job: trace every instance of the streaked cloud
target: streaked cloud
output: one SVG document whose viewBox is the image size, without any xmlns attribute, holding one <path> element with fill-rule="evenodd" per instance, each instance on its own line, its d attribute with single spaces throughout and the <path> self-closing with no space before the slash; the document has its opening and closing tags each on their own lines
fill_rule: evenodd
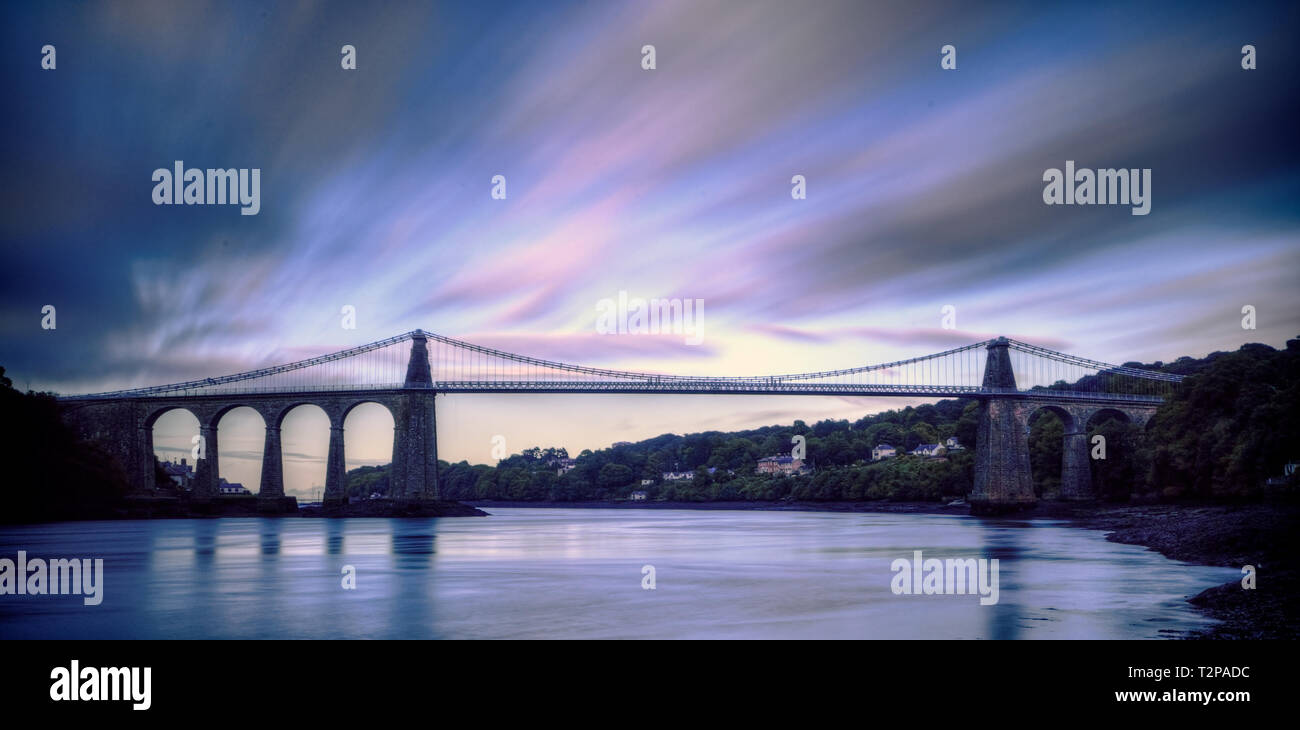
<svg viewBox="0 0 1300 730">
<path fill-rule="evenodd" d="M 418 328 L 547 359 L 630 369 L 716 375 L 829 369 L 900 359 L 1003 335 L 1113 363 L 1197 355 L 1254 340 L 1279 345 L 1300 331 L 1295 273 L 1300 262 L 1300 157 L 1294 140 L 1297 12 L 1290 4 L 1220 7 L 1173 3 L 979 7 L 964 3 L 678 2 L 643 3 L 393 5 L 380 14 L 348 5 L 118 3 L 5 8 L 10 107 L 2 137 L 8 174 L 0 183 L 10 212 L 0 223 L 0 362 L 19 383 L 71 392 L 127 387 L 227 373 L 320 354 Z M 666 430 L 754 425 L 753 418 L 828 417 L 895 404 L 796 399 L 778 409 L 748 401 L 570 401 L 581 422 L 556 426 L 522 400 L 457 412 L 465 426 L 440 432 L 444 456 L 485 460 L 480 443 L 511 413 L 542 420 L 519 438 L 551 437 L 574 449 Z M 150 170 L 180 159 L 193 166 L 261 167 L 263 212 L 250 218 L 226 210 L 150 204 Z M 1133 217 L 1125 207 L 1060 208 L 1041 204 L 1041 173 L 1072 158 L 1082 166 L 1153 168 L 1153 212 Z M 596 302 L 620 293 L 705 300 L 705 343 L 693 348 L 672 337 L 595 335 Z M 59 70 L 42 73 L 31 49 L 52 38 L 59 48 Z M 1260 70 L 1242 72 L 1237 49 L 1246 41 L 1260 48 Z M 956 44 L 959 70 L 940 72 L 938 48 Z M 342 42 L 358 47 L 357 72 L 337 67 Z M 59 306 L 59 330 L 39 330 L 39 308 Z M 1241 305 L 1259 308 L 1259 331 L 1240 330 Z M 638 49 L 655 43 L 660 68 L 643 72 Z M 791 175 L 808 178 L 808 200 L 790 200 Z M 490 200 L 490 178 L 506 175 L 509 199 Z M 339 308 L 356 306 L 357 330 L 339 328 Z M 956 307 L 957 329 L 939 328 L 942 306 Z"/>
</svg>

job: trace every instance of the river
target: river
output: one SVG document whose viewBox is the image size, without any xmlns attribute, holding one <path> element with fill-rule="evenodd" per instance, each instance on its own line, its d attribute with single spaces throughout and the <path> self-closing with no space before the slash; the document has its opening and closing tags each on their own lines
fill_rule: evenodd
<svg viewBox="0 0 1300 730">
<path fill-rule="evenodd" d="M 1143 547 L 1107 542 L 1102 533 L 1048 520 L 992 520 L 946 515 L 756 511 L 551 509 L 490 508 L 490 518 L 346 519 L 254 518 L 78 522 L 0 527 L 0 558 L 103 558 L 102 603 L 88 607 L 80 596 L 0 595 L 0 639 L 19 638 L 940 638 L 1038 638 L 1117 639 L 1174 637 L 1210 624 L 1184 600 L 1202 590 L 1240 577 L 1237 570 L 1177 563 Z M 998 558 L 998 603 L 981 606 L 980 595 L 895 595 L 893 561 L 912 558 L 918 549 L 925 558 Z"/>
</svg>

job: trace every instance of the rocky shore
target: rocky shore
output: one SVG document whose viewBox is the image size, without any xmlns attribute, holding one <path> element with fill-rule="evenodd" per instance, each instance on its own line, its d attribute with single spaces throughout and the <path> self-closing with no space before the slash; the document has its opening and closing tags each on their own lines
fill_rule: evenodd
<svg viewBox="0 0 1300 730">
<path fill-rule="evenodd" d="M 1300 545 L 1300 506 L 1292 501 L 1235 505 L 1159 505 L 1081 508 L 1073 518 L 1080 526 L 1108 531 L 1107 539 L 1121 543 L 1143 545 L 1175 560 L 1241 569 L 1248 564 L 1256 569 L 1256 587 L 1252 590 L 1243 589 L 1240 579 L 1206 590 L 1188 601 L 1222 623 L 1194 638 L 1241 639 L 1296 639 L 1300 617 L 1300 576 L 1293 565 Z"/>
</svg>

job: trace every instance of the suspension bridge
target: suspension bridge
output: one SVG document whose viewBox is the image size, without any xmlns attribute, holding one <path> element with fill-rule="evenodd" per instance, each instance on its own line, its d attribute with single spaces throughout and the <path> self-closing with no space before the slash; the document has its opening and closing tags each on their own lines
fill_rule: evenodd
<svg viewBox="0 0 1300 730">
<path fill-rule="evenodd" d="M 259 411 L 267 427 L 259 496 L 278 499 L 284 498 L 280 427 L 287 412 L 305 403 L 320 406 L 331 419 L 325 493 L 327 504 L 344 498 L 343 424 L 349 411 L 363 403 L 376 402 L 390 409 L 395 425 L 390 493 L 399 499 L 438 500 L 435 395 L 458 393 L 616 393 L 969 397 L 980 400 L 975 485 L 970 499 L 976 511 L 1001 511 L 1035 502 L 1029 471 L 1027 432 L 1029 419 L 1042 408 L 1056 412 L 1066 423 L 1062 498 L 1083 500 L 1092 498 L 1086 431 L 1089 422 L 1105 412 L 1142 425 L 1179 383 L 1181 376 L 1130 366 L 1116 366 L 1001 337 L 910 359 L 835 370 L 778 375 L 698 376 L 587 367 L 510 353 L 415 329 L 394 337 L 324 355 L 240 373 L 161 385 L 61 397 L 63 415 L 84 437 L 102 442 L 123 463 L 137 492 L 151 492 L 154 478 L 153 425 L 164 412 L 182 407 L 197 416 L 205 454 L 196 471 L 194 497 L 211 498 L 218 492 L 218 421 L 231 409 L 246 406 Z"/>
</svg>

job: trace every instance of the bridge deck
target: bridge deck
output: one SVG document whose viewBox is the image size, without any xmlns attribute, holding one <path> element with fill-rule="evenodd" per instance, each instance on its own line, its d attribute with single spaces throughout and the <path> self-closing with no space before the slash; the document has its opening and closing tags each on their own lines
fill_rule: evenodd
<svg viewBox="0 0 1300 730">
<path fill-rule="evenodd" d="M 649 380 L 640 382 L 445 381 L 421 388 L 394 384 L 360 386 L 356 385 L 210 389 L 146 396 L 140 395 L 70 396 L 60 399 L 67 401 L 209 399 L 228 399 L 242 396 L 265 397 L 322 394 L 372 394 L 432 390 L 438 393 L 563 393 L 775 395 L 945 398 L 960 397 L 988 398 L 993 397 L 1065 401 L 1158 404 L 1165 400 L 1160 396 L 1100 393 L 1044 389 L 1023 390 L 941 385 L 878 385 L 789 383 L 763 384 L 707 381 L 685 381 L 659 382 Z"/>
</svg>

